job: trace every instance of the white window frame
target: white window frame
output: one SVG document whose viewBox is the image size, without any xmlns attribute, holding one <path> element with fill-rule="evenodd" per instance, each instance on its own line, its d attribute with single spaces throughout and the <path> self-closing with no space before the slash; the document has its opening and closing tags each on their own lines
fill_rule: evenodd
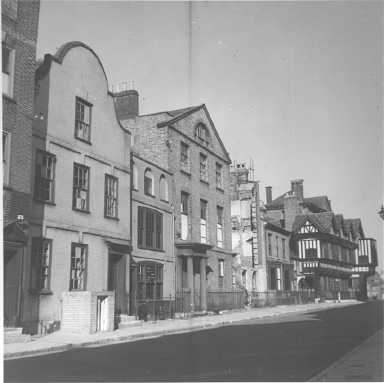
<svg viewBox="0 0 384 383">
<path fill-rule="evenodd" d="M 14 85 L 15 61 L 15 49 L 11 48 L 6 44 L 3 41 L 2 46 L 2 48 L 9 50 L 9 73 L 3 72 L 2 73 L 2 93 L 11 98 L 13 98 Z"/>
<path fill-rule="evenodd" d="M 203 243 L 207 243 L 208 231 L 207 225 L 208 215 L 208 202 L 204 200 L 200 200 L 200 242 Z M 204 211 L 202 210 L 204 205 L 205 208 Z"/>
<path fill-rule="evenodd" d="M 224 215 L 224 211 L 223 207 L 219 206 L 217 206 L 217 247 L 223 248 L 223 241 L 224 241 L 223 237 L 223 233 Z M 219 213 L 219 212 L 221 212 L 221 217 Z"/>
<path fill-rule="evenodd" d="M 181 224 L 181 239 L 183 240 L 187 240 L 189 235 L 189 217 L 188 219 L 189 213 L 189 207 L 190 199 L 189 194 L 185 192 L 181 192 L 181 204 L 180 208 Z M 183 200 L 182 196 L 185 195 L 186 197 L 186 207 L 183 206 Z"/>
</svg>

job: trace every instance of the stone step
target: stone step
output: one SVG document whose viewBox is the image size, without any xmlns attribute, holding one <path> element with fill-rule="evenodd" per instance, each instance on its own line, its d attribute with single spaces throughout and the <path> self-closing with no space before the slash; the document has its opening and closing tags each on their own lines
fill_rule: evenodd
<svg viewBox="0 0 384 383">
<path fill-rule="evenodd" d="M 4 329 L 5 335 L 10 335 L 8 336 L 15 335 L 21 335 L 22 333 L 22 327 L 5 327 Z"/>
<path fill-rule="evenodd" d="M 118 326 L 119 329 L 129 328 L 137 326 L 141 326 L 142 325 L 144 321 L 140 320 L 129 320 L 131 321 L 124 322 L 120 322 Z"/>
<path fill-rule="evenodd" d="M 4 342 L 5 344 L 14 343 L 23 343 L 31 341 L 31 335 L 27 334 L 22 334 L 22 328 L 5 328 L 4 331 Z"/>
<path fill-rule="evenodd" d="M 123 324 L 130 323 L 136 321 L 136 317 L 135 316 L 131 316 L 124 314 L 120 314 L 120 323 L 125 323 Z"/>
</svg>

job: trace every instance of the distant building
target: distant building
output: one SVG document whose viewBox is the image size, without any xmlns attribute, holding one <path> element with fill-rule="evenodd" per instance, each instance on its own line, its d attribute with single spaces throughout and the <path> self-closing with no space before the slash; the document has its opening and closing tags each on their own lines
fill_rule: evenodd
<svg viewBox="0 0 384 383">
<path fill-rule="evenodd" d="M 261 218 L 262 213 L 260 203 L 258 182 L 253 180 L 253 171 L 252 166 L 248 166 L 244 163 L 240 163 L 234 162 L 230 169 L 231 184 L 230 188 L 231 192 L 231 210 L 232 232 L 232 249 L 236 254 L 233 261 L 233 281 L 234 285 L 244 288 L 248 291 L 265 291 L 267 288 L 267 272 L 265 252 L 263 250 L 264 230 Z"/>
<path fill-rule="evenodd" d="M 34 98 L 34 88 L 36 57 L 36 47 L 40 4 L 38 0 L 32 1 L 2 0 L 2 82 L 3 144 L 2 148 L 3 162 L 3 199 L 4 293 L 4 327 L 21 327 L 28 328 L 32 319 L 36 314 L 36 298 L 29 293 L 30 268 L 30 239 L 28 228 L 31 218 L 31 203 L 32 129 Z"/>
<path fill-rule="evenodd" d="M 292 232 L 292 237 L 290 241 L 291 258 L 295 259 L 294 266 L 297 287 L 315 289 L 318 296 L 328 298 L 335 298 L 340 291 L 343 296 L 356 295 L 361 298 L 366 296 L 366 276 L 371 274 L 377 264 L 376 254 L 374 250 L 368 255 L 361 256 L 365 249 L 371 248 L 372 241 L 365 238 L 360 219 L 344 219 L 342 215 L 333 213 L 328 196 L 304 197 L 303 180 L 293 180 L 291 184 L 291 190 L 273 200 L 271 187 L 267 191 L 266 216 L 280 222 L 282 227 Z"/>
<path fill-rule="evenodd" d="M 291 261 L 289 248 L 290 232 L 271 222 L 266 222 L 264 226 L 267 269 L 267 282 L 268 290 L 285 291 L 289 291 L 293 289 L 293 262 Z"/>
<path fill-rule="evenodd" d="M 132 132 L 135 151 L 146 161 L 150 162 L 172 175 L 172 181 L 169 205 L 174 213 L 174 224 L 175 240 L 174 253 L 176 265 L 175 283 L 177 295 L 186 294 L 194 298 L 190 302 L 190 310 L 207 310 L 207 290 L 223 290 L 231 288 L 231 267 L 232 259 L 230 217 L 229 172 L 230 159 L 205 105 L 171 111 L 167 111 L 146 115 L 138 115 L 138 95 L 129 89 L 115 94 L 115 105 L 122 124 Z M 164 282 L 170 285 L 173 273 L 166 273 Z"/>
<path fill-rule="evenodd" d="M 72 331 L 85 330 L 90 332 L 113 328 L 111 311 L 114 305 L 116 314 L 128 314 L 129 306 L 131 251 L 131 214 L 130 201 L 131 175 L 130 132 L 120 124 L 116 116 L 113 98 L 108 92 L 108 84 L 104 68 L 95 52 L 88 46 L 80 42 L 71 42 L 63 45 L 54 55 L 46 55 L 36 72 L 36 90 L 35 113 L 42 118 L 36 119 L 33 128 L 33 177 L 34 193 L 33 216 L 31 223 L 32 249 L 31 282 L 29 287 L 38 300 L 38 319 L 41 331 L 45 332 L 54 323 L 60 323 L 61 328 Z"/>
</svg>

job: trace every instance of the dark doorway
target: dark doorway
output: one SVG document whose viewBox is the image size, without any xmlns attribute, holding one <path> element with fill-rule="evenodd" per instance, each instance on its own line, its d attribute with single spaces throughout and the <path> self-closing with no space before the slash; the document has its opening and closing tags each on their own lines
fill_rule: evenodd
<svg viewBox="0 0 384 383">
<path fill-rule="evenodd" d="M 115 291 L 115 311 L 118 313 L 127 313 L 126 284 L 126 270 L 125 255 L 119 253 L 109 252 L 108 278 L 108 291 Z"/>
<path fill-rule="evenodd" d="M 19 306 L 20 300 L 19 296 L 21 265 L 22 249 L 14 250 L 10 251 L 4 248 L 4 269 L 3 267 L 4 276 L 4 326 L 9 327 L 14 327 L 18 325 L 19 315 Z"/>
</svg>

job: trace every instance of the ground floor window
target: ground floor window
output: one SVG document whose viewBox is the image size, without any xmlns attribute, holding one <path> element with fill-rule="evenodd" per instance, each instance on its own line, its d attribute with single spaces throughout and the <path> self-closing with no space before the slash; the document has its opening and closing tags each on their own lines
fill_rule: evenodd
<svg viewBox="0 0 384 383">
<path fill-rule="evenodd" d="M 71 256 L 70 286 L 70 290 L 86 290 L 86 273 L 87 259 L 88 245 L 76 243 L 72 243 Z"/>
<path fill-rule="evenodd" d="M 163 295 L 163 265 L 158 263 L 152 262 L 143 262 L 138 264 L 138 290 L 137 295 L 138 299 L 161 299 Z"/>
<path fill-rule="evenodd" d="M 284 289 L 286 290 L 290 290 L 290 274 L 289 270 L 284 270 Z"/>
</svg>

